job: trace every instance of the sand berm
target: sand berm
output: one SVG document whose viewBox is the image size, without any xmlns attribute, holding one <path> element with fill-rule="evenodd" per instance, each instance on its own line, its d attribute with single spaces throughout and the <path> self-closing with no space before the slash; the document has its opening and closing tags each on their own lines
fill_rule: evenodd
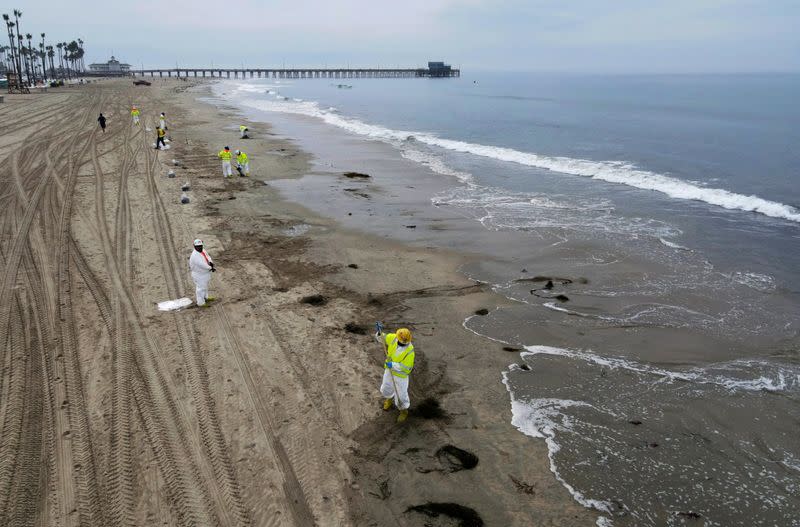
<svg viewBox="0 0 800 527">
<path fill-rule="evenodd" d="M 223 145 L 238 146 L 238 120 L 230 113 L 200 102 L 193 82 L 163 81 L 137 88 L 128 80 L 108 80 L 36 94 L 8 96 L 0 108 L 0 365 L 0 525 L 128 526 L 159 525 L 433 525 L 593 525 L 595 515 L 576 504 L 550 473 L 546 447 L 511 428 L 509 399 L 499 374 L 516 356 L 463 330 L 462 319 L 477 309 L 498 304 L 496 296 L 455 273 L 464 257 L 441 250 L 412 248 L 346 230 L 278 197 L 269 184 L 272 179 L 301 177 L 309 168 L 309 156 L 262 124 L 248 123 L 256 137 L 246 142 L 254 176 L 223 181 L 216 153 Z M 375 320 L 413 329 L 418 352 L 411 393 L 412 415 L 403 426 L 380 409 L 381 350 L 370 336 Z M 210 289 L 220 299 L 209 308 L 159 313 L 156 302 L 194 295 L 186 263 L 195 237 L 203 238 L 218 267 Z M 156 117 L 163 110 L 169 122 L 170 151 L 154 150 Z M 143 126 L 132 126 L 128 112 L 133 103 L 142 110 Z M 180 186 L 189 181 L 191 204 L 180 204 Z M 105 134 L 96 124 L 100 111 L 109 119 Z"/>
</svg>

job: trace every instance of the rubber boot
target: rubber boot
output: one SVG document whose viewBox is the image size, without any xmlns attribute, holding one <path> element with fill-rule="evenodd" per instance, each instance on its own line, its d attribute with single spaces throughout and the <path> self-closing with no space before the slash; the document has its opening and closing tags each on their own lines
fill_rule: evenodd
<svg viewBox="0 0 800 527">
<path fill-rule="evenodd" d="M 209 296 L 205 298 L 207 302 L 212 302 L 216 300 L 216 297 L 211 296 Z"/>
<path fill-rule="evenodd" d="M 397 421 L 398 423 L 402 423 L 407 420 L 408 414 L 408 410 L 401 410 L 398 416 Z"/>
<path fill-rule="evenodd" d="M 393 399 L 392 398 L 388 398 L 384 400 L 383 405 L 383 410 L 386 411 L 387 411 L 391 409 L 393 403 Z"/>
</svg>

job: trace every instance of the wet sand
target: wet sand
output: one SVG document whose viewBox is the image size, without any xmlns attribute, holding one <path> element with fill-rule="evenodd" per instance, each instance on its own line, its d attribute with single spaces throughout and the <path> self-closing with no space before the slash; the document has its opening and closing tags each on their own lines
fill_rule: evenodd
<svg viewBox="0 0 800 527">
<path fill-rule="evenodd" d="M 593 525 L 596 515 L 578 505 L 551 474 L 545 444 L 532 441 L 512 427 L 508 396 L 499 374 L 515 356 L 462 328 L 464 317 L 506 301 L 456 272 L 466 259 L 459 252 L 408 245 L 351 230 L 282 199 L 270 182 L 313 172 L 309 155 L 262 124 L 249 123 L 255 139 L 239 141 L 237 117 L 196 101 L 191 82 L 157 81 L 150 87 L 133 87 L 129 81 L 105 81 L 35 96 L 11 96 L 1 108 L 2 289 L 3 365 L 0 389 L 0 525 L 457 525 L 456 514 L 468 525 Z M 402 427 L 380 409 L 381 351 L 370 335 L 375 320 L 412 327 L 417 348 L 417 365 L 411 381 L 412 415 Z M 155 302 L 194 295 L 186 263 L 194 237 L 203 238 L 218 267 L 210 291 L 220 299 L 210 308 L 160 313 Z M 225 145 L 248 151 L 253 177 L 223 180 L 216 153 Z M 157 152 L 152 148 L 156 115 L 167 113 L 171 149 Z M 142 109 L 143 127 L 132 127 L 127 113 L 132 103 Z M 180 185 L 189 181 L 191 204 L 180 205 Z M 105 135 L 94 122 L 100 110 L 109 118 Z M 325 297 L 319 306 L 302 301 L 313 294 Z"/>
</svg>

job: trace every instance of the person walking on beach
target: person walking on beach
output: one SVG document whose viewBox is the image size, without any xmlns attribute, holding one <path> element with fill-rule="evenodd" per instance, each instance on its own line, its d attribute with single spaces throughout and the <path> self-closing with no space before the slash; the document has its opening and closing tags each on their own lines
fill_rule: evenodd
<svg viewBox="0 0 800 527">
<path fill-rule="evenodd" d="M 382 410 L 387 411 L 391 409 L 393 402 L 400 411 L 396 422 L 401 423 L 407 419 L 410 402 L 408 393 L 409 377 L 414 365 L 415 355 L 411 332 L 406 328 L 401 328 L 384 336 L 382 330 L 382 326 L 378 324 L 375 338 L 385 346 L 386 354 L 383 377 L 380 392 L 384 398 Z"/>
<path fill-rule="evenodd" d="M 168 129 L 166 125 L 166 121 L 165 114 L 164 112 L 161 112 L 159 118 L 159 127 L 166 131 Z"/>
<path fill-rule="evenodd" d="M 232 154 L 229 147 L 225 146 L 223 150 L 218 153 L 218 157 L 222 160 L 223 177 L 227 178 L 232 176 L 231 160 Z"/>
<path fill-rule="evenodd" d="M 189 259 L 189 266 L 192 278 L 195 284 L 196 290 L 196 304 L 201 307 L 206 307 L 208 302 L 215 301 L 214 297 L 208 295 L 208 291 L 211 275 L 216 269 L 212 259 L 204 249 L 204 245 L 202 239 L 195 239 L 193 243 L 194 249 Z"/>
<path fill-rule="evenodd" d="M 140 111 L 134 106 L 133 106 L 131 111 L 131 115 L 133 120 L 133 123 L 137 126 L 139 126 L 140 122 Z"/>
<path fill-rule="evenodd" d="M 235 152 L 237 164 L 237 170 L 241 176 L 248 177 L 249 175 L 249 161 L 248 157 L 246 153 L 240 150 L 236 150 Z"/>
<path fill-rule="evenodd" d="M 105 132 L 106 126 L 106 119 L 105 117 L 101 112 L 97 120 L 100 126 L 103 133 Z"/>
<path fill-rule="evenodd" d="M 241 139 L 248 139 L 249 137 L 247 131 L 248 133 L 248 127 L 244 125 L 240 125 L 239 130 L 240 128 L 240 135 Z"/>
<path fill-rule="evenodd" d="M 161 145 L 162 146 L 166 147 L 165 140 L 164 142 L 165 133 L 164 129 L 158 126 L 157 131 L 157 141 L 155 147 L 155 149 L 159 150 Z"/>
</svg>

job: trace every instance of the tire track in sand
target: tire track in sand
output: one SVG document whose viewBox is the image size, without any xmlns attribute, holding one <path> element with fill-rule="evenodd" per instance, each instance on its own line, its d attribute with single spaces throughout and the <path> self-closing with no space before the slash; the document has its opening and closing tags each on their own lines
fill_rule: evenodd
<svg viewBox="0 0 800 527">
<path fill-rule="evenodd" d="M 230 459 L 228 446 L 224 438 L 216 410 L 215 402 L 211 394 L 207 369 L 203 361 L 195 335 L 194 319 L 187 320 L 174 312 L 164 315 L 171 317 L 180 343 L 180 349 L 183 355 L 192 396 L 195 401 L 195 409 L 204 450 L 211 463 L 215 475 L 214 483 L 219 486 L 232 516 L 230 525 L 250 525 L 250 514 L 245 507 L 233 465 Z M 158 155 L 145 146 L 146 181 L 152 208 L 152 224 L 158 243 L 160 257 L 170 298 L 176 298 L 182 295 L 181 278 L 175 260 L 175 246 L 170 218 L 157 187 L 155 177 Z"/>
<path fill-rule="evenodd" d="M 237 333 L 231 324 L 223 305 L 217 305 L 212 308 L 214 312 L 218 331 L 221 336 L 221 340 L 235 358 L 247 393 L 267 443 L 280 468 L 284 478 L 283 491 L 295 524 L 299 526 L 309 526 L 317 524 L 287 452 L 274 432 L 275 428 L 267 410 L 269 406 L 261 397 L 253 378 L 249 362 L 244 354 L 238 341 Z"/>
</svg>

